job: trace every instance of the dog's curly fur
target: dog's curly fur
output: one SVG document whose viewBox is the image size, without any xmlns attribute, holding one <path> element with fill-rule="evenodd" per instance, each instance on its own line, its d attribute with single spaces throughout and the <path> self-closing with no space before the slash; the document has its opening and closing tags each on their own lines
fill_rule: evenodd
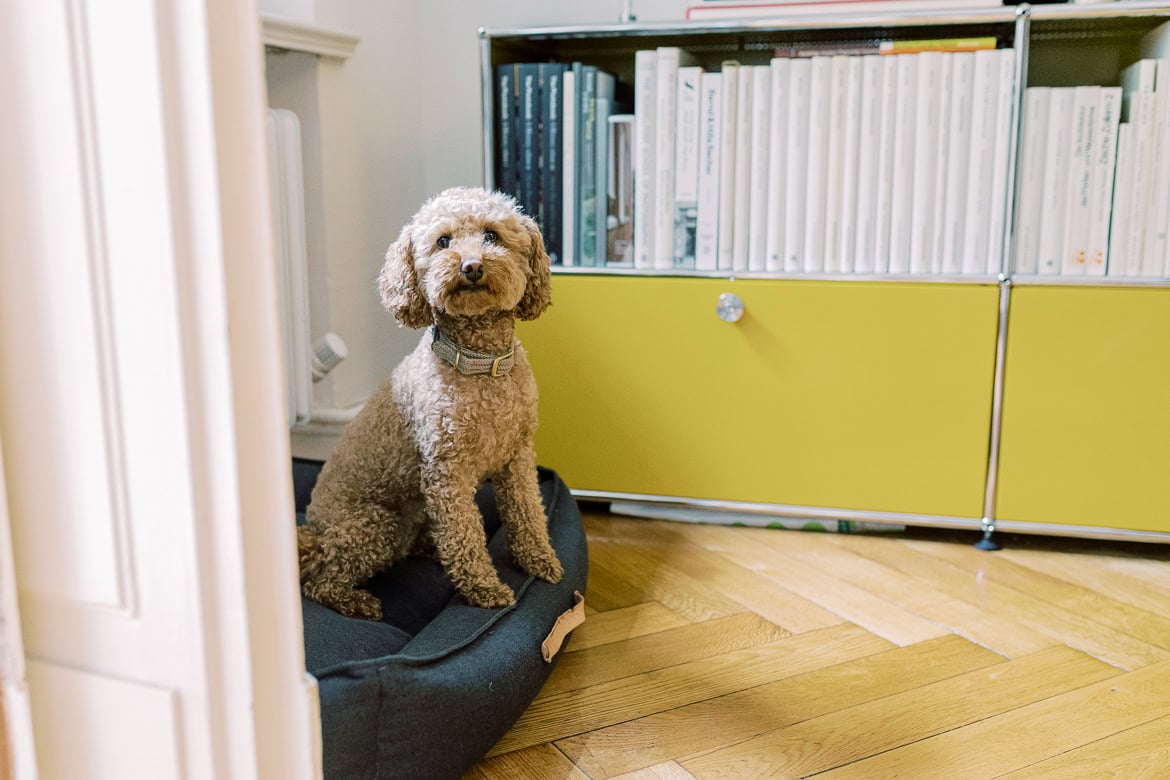
<svg viewBox="0 0 1170 780">
<path fill-rule="evenodd" d="M 563 570 L 550 543 L 537 478 L 532 437 L 537 424 L 537 389 L 528 361 L 514 334 L 515 319 L 534 320 L 550 303 L 549 262 L 538 227 L 506 195 L 473 188 L 452 188 L 426 202 L 389 248 L 379 281 L 382 302 L 401 324 L 414 329 L 434 324 L 464 349 L 501 355 L 514 347 L 514 367 L 500 376 L 462 374 L 432 352 L 429 330 L 349 425 L 323 468 L 312 494 L 305 525 L 297 529 L 303 594 L 346 615 L 376 620 L 383 614 L 379 599 L 360 587 L 373 575 L 410 553 L 427 552 L 436 556 L 460 593 L 474 606 L 497 607 L 514 603 L 513 591 L 500 581 L 486 550 L 486 539 L 473 494 L 484 479 L 492 477 L 512 556 L 525 571 L 549 582 L 558 582 Z"/>
</svg>

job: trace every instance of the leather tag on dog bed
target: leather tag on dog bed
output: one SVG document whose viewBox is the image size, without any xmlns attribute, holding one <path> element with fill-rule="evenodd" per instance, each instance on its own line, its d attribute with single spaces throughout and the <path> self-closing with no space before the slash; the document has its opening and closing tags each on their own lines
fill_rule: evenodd
<svg viewBox="0 0 1170 780">
<path fill-rule="evenodd" d="M 542 657 L 546 663 L 550 663 L 559 651 L 569 633 L 585 621 L 585 603 L 583 595 L 578 591 L 574 591 L 575 606 L 558 616 L 550 632 L 541 645 Z"/>
</svg>

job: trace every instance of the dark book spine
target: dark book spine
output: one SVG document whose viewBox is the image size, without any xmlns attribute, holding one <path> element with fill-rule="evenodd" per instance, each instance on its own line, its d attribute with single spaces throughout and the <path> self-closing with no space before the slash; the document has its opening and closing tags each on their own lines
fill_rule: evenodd
<svg viewBox="0 0 1170 780">
<path fill-rule="evenodd" d="M 519 80 L 519 176 L 518 199 L 525 212 L 534 218 L 538 216 L 539 174 L 539 137 L 538 118 L 540 94 L 539 85 L 539 65 L 535 63 L 524 63 L 519 66 L 518 76 Z"/>
<path fill-rule="evenodd" d="M 542 65 L 541 94 L 541 217 L 540 224 L 551 263 L 560 263 L 562 258 L 563 176 L 562 118 L 563 106 L 562 83 L 563 65 L 547 63 Z"/>
<path fill-rule="evenodd" d="M 518 102 L 516 72 L 518 67 L 514 64 L 497 65 L 496 114 L 496 127 L 497 135 L 495 167 L 495 188 L 510 195 L 517 196 L 518 174 L 517 160 L 516 113 Z"/>
<path fill-rule="evenodd" d="M 597 129 L 596 114 L 596 83 L 597 67 L 585 66 L 582 70 L 582 81 L 579 93 L 579 129 L 580 145 L 578 187 L 578 213 L 580 252 L 580 265 L 590 266 L 597 265 L 596 236 L 596 136 Z"/>
</svg>

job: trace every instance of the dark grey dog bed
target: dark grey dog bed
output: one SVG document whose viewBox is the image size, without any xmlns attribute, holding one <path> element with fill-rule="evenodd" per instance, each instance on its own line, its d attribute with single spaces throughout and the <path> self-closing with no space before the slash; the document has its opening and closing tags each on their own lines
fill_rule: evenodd
<svg viewBox="0 0 1170 780">
<path fill-rule="evenodd" d="M 528 576 L 516 567 L 509 555 L 490 482 L 475 497 L 484 518 L 491 556 L 504 582 L 517 592 L 517 605 L 499 610 L 476 609 L 457 594 L 436 561 L 410 558 L 400 562 L 370 582 L 368 588 L 382 599 L 385 617 L 380 623 L 348 618 L 303 598 L 306 666 L 319 683 L 325 777 L 329 780 L 356 780 L 360 778 L 459 778 L 477 762 L 520 716 L 539 691 L 556 663 L 543 660 L 541 646 L 559 616 L 575 605 L 574 592 L 585 593 L 588 550 L 579 511 L 566 486 L 552 470 L 539 469 L 539 484 L 549 520 L 550 539 L 565 569 L 562 581 L 555 586 Z M 297 513 L 303 513 L 322 464 L 298 459 L 293 464 Z"/>
</svg>

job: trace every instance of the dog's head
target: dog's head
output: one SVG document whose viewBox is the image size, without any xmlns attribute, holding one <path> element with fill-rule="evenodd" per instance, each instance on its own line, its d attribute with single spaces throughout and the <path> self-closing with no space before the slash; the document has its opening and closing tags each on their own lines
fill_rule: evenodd
<svg viewBox="0 0 1170 780">
<path fill-rule="evenodd" d="M 522 213 L 512 197 L 478 188 L 457 188 L 442 191 L 424 204 L 389 249 L 378 283 L 383 305 L 402 325 L 418 329 L 433 323 L 433 309 L 457 316 L 474 316 L 494 311 L 509 312 L 521 320 L 535 319 L 550 305 L 550 263 L 541 234 L 534 221 Z"/>
</svg>

